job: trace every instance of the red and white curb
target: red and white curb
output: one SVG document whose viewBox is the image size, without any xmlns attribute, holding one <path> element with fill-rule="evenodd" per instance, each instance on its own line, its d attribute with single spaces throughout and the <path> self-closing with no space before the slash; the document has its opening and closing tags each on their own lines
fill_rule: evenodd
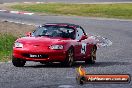
<svg viewBox="0 0 132 88">
<path fill-rule="evenodd" d="M 0 12 L 8 13 L 19 14 L 29 15 L 33 15 L 35 13 L 26 12 L 18 11 L 14 11 L 4 10 L 0 10 Z"/>
</svg>

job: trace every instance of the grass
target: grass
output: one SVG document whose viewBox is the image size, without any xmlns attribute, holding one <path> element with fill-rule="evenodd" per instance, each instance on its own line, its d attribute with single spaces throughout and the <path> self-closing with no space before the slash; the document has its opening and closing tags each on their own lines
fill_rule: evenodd
<svg viewBox="0 0 132 88">
<path fill-rule="evenodd" d="M 0 34 L 0 63 L 1 61 L 4 62 L 9 61 L 11 58 L 12 48 L 13 44 L 16 39 L 17 38 L 12 35 L 8 34 Z"/>
<path fill-rule="evenodd" d="M 10 7 L 17 10 L 28 11 L 42 13 L 54 14 L 71 15 L 82 16 L 99 17 L 117 18 L 130 19 L 132 19 L 132 4 L 71 4 L 55 3 L 49 3 L 47 4 L 19 4 L 13 5 Z"/>
<path fill-rule="evenodd" d="M 34 30 L 35 28 L 35 26 L 32 26 L 31 24 L 31 26 L 24 24 L 13 23 L 13 22 L 0 21 L 0 62 L 5 62 L 11 60 L 12 54 L 12 48 L 14 41 L 18 38 L 23 37 L 21 36 L 25 35 L 25 33 L 29 31 L 29 32 Z"/>
</svg>

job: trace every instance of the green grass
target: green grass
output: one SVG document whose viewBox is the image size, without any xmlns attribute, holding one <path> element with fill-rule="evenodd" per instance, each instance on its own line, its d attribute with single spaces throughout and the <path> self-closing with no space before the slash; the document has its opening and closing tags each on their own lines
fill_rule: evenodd
<svg viewBox="0 0 132 88">
<path fill-rule="evenodd" d="M 119 18 L 132 19 L 132 4 L 70 4 L 54 3 L 49 3 L 47 4 L 19 4 L 11 6 L 11 8 L 18 10 L 27 11 L 36 12 L 43 13 L 54 14 L 71 15 L 83 16 L 98 17 L 102 17 L 115 18 Z"/>
<path fill-rule="evenodd" d="M 10 60 L 11 58 L 12 48 L 13 44 L 16 39 L 17 38 L 12 35 L 8 34 L 0 34 L 0 61 L 5 62 Z"/>
</svg>

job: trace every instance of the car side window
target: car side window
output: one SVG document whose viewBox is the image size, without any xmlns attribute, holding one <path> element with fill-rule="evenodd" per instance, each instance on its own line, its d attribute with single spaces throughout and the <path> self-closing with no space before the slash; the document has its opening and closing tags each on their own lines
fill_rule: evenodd
<svg viewBox="0 0 132 88">
<path fill-rule="evenodd" d="M 83 29 L 79 27 L 78 27 L 76 31 L 76 40 L 80 40 L 83 34 L 84 35 L 85 35 Z"/>
</svg>

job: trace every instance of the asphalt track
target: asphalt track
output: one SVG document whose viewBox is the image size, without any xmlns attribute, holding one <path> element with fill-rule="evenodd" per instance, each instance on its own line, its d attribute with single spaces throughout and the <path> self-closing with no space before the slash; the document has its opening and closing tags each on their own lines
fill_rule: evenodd
<svg viewBox="0 0 132 88">
<path fill-rule="evenodd" d="M 0 0 L 0 3 L 5 3 L 18 2 L 58 2 L 63 3 L 61 2 L 66 3 L 91 3 L 95 2 L 93 3 L 98 2 L 131 2 L 132 0 Z"/>
<path fill-rule="evenodd" d="M 54 64 L 49 66 L 42 65 L 39 63 L 35 63 L 31 62 L 27 63 L 25 67 L 21 68 L 17 68 L 15 67 L 10 63 L 1 63 L 0 66 L 0 84 L 1 88 L 80 88 L 78 87 L 85 88 L 95 88 L 99 87 L 106 88 L 130 88 L 131 85 L 132 87 L 132 83 L 128 84 L 88 84 L 81 86 L 76 84 L 75 77 L 76 73 L 76 67 L 80 66 L 81 64 L 84 66 L 88 73 L 95 74 L 104 74 L 102 73 L 109 74 L 118 74 L 116 73 L 122 74 L 120 73 L 127 74 L 131 74 L 132 76 L 132 56 L 131 58 L 132 50 L 132 28 L 132 22 L 130 21 L 121 21 L 115 20 L 117 21 L 111 20 L 103 20 L 89 19 L 88 17 L 84 17 L 54 16 L 42 16 L 34 15 L 30 16 L 26 15 L 20 15 L 8 13 L 4 13 L 0 12 L 0 19 L 3 20 L 8 20 L 17 21 L 25 23 L 36 24 L 41 24 L 49 22 L 68 22 L 77 24 L 82 25 L 88 34 L 92 34 L 99 35 L 105 37 L 109 39 L 113 42 L 113 45 L 109 47 L 104 48 L 100 48 L 97 53 L 97 63 L 94 65 L 85 65 L 83 62 L 75 64 L 75 66 L 70 68 L 59 67 L 59 65 L 58 64 Z"/>
<path fill-rule="evenodd" d="M 10 63 L 0 63 L 0 88 L 131 88 L 132 84 L 132 82 L 129 84 L 88 84 L 81 86 L 77 84 L 75 79 L 76 73 L 76 68 L 81 65 L 83 65 L 88 73 L 91 74 L 128 74 L 132 75 L 132 55 L 131 57 L 132 51 L 132 21 L 109 20 L 103 20 L 91 19 L 87 17 L 57 16 L 42 16 L 34 15 L 30 16 L 26 15 L 21 15 L 8 13 L 4 13 L 0 12 L 0 20 L 7 20 L 25 23 L 30 24 L 35 24 L 35 25 L 52 22 L 66 22 L 78 24 L 82 26 L 86 31 L 88 34 L 92 34 L 99 35 L 105 37 L 109 39 L 113 42 L 112 46 L 101 48 L 98 50 L 97 55 L 97 63 L 94 65 L 86 65 L 82 62 L 80 62 L 76 63 L 73 67 L 69 68 L 64 67 L 60 67 L 59 64 L 53 64 L 48 66 L 40 64 L 41 63 L 28 62 L 25 67 L 21 68 L 17 68 L 15 67 Z"/>
</svg>

